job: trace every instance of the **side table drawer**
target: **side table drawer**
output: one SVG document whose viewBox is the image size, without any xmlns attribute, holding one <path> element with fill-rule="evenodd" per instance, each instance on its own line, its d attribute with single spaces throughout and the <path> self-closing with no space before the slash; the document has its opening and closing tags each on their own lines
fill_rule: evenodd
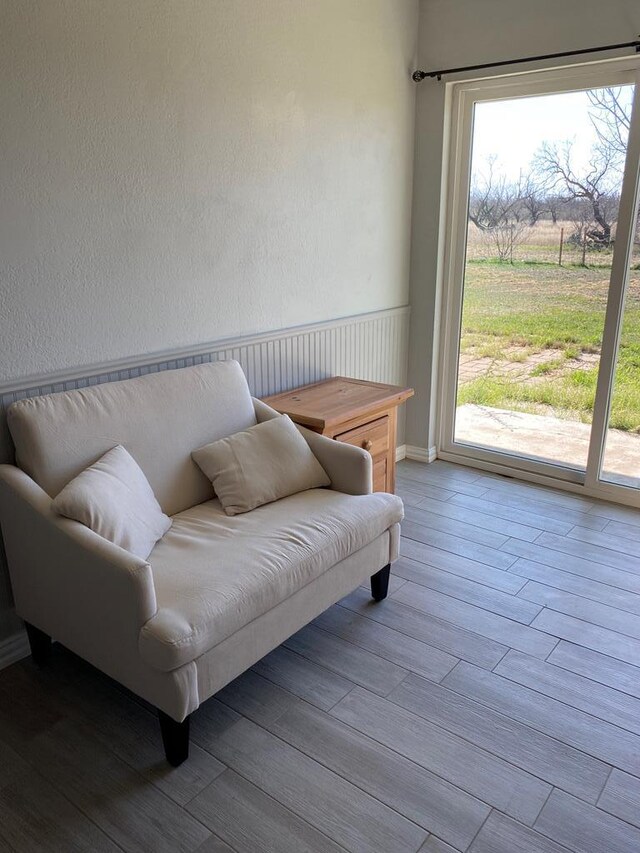
<svg viewBox="0 0 640 853">
<path fill-rule="evenodd" d="M 389 448 L 389 416 L 383 417 L 335 436 L 336 440 L 354 445 L 362 448 L 366 450 L 375 458 L 387 453 Z"/>
</svg>

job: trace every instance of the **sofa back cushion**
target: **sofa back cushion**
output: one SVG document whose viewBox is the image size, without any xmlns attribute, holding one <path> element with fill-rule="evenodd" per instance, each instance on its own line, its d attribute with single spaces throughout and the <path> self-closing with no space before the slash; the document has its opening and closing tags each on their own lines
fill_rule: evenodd
<svg viewBox="0 0 640 853">
<path fill-rule="evenodd" d="M 236 361 L 223 361 L 146 375 L 142 377 L 18 401 L 8 409 L 7 419 L 16 450 L 16 463 L 54 498 L 67 483 L 117 444 L 123 445 L 136 461 L 146 476 L 164 512 L 170 516 L 211 498 L 213 486 L 190 457 L 194 449 L 254 425 L 256 420 L 252 399 L 241 366 Z"/>
</svg>

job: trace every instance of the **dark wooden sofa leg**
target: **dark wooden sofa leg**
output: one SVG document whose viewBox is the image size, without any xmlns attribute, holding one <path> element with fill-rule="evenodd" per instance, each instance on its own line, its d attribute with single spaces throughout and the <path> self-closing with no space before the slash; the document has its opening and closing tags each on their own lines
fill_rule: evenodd
<svg viewBox="0 0 640 853">
<path fill-rule="evenodd" d="M 389 582 L 390 570 L 391 566 L 388 564 L 376 573 L 371 576 L 371 592 L 372 596 L 375 601 L 381 601 L 387 597 Z"/>
<path fill-rule="evenodd" d="M 187 716 L 183 722 L 177 722 L 162 711 L 158 710 L 161 733 L 167 762 L 172 766 L 177 767 L 183 763 L 188 757 L 189 751 L 189 742 L 190 716 Z"/>
<path fill-rule="evenodd" d="M 27 632 L 32 658 L 36 665 L 42 667 L 48 664 L 51 658 L 51 647 L 52 641 L 51 637 L 39 629 L 25 621 L 25 627 Z"/>
</svg>

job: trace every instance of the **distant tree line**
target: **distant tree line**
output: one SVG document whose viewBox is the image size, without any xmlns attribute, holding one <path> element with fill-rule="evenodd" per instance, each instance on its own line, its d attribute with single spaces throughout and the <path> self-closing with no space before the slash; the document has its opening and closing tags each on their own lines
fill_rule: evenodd
<svg viewBox="0 0 640 853">
<path fill-rule="evenodd" d="M 630 108 L 622 97 L 621 88 L 607 88 L 587 92 L 590 103 L 589 115 L 597 137 L 587 161 L 578 163 L 571 140 L 560 143 L 543 142 L 525 172 L 521 172 L 517 180 L 509 180 L 500 170 L 497 156 L 489 157 L 483 167 L 474 169 L 469 201 L 469 218 L 493 246 L 500 260 L 512 259 L 514 248 L 525 240 L 531 228 L 544 219 L 568 221 L 574 226 L 568 240 L 583 246 L 583 263 L 586 249 L 607 249 L 612 247 L 620 199 L 619 195 L 630 122 Z"/>
</svg>

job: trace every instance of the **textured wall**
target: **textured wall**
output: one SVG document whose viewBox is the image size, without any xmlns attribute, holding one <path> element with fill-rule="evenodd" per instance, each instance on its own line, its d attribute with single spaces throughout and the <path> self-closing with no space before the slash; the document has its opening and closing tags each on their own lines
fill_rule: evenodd
<svg viewBox="0 0 640 853">
<path fill-rule="evenodd" d="M 557 52 L 633 40 L 640 31 L 640 2 L 636 0 L 609 0 L 605 6 L 597 0 L 426 0 L 420 0 L 419 67 L 426 69 L 461 66 L 514 57 Z M 435 445 L 435 404 L 431 399 L 433 387 L 432 376 L 438 370 L 433 358 L 433 343 L 437 336 L 439 316 L 436 301 L 436 288 L 445 96 L 445 84 L 426 80 L 418 86 L 416 121 L 416 145 L 410 303 L 412 307 L 410 341 L 409 381 L 416 389 L 416 397 L 408 403 L 406 444 L 426 448 Z"/>
<path fill-rule="evenodd" d="M 0 172 L 0 381 L 207 341 L 394 307 L 407 303 L 415 90 L 410 78 L 417 36 L 417 0 L 68 0 L 0 0 Z"/>
<path fill-rule="evenodd" d="M 148 364 L 147 354 L 406 305 L 408 295 L 415 91 L 409 75 L 415 64 L 418 0 L 0 0 L 0 389 L 27 387 L 29 376 L 53 373 L 83 375 L 83 366 L 140 356 Z M 312 374 L 341 365 L 375 374 L 386 357 L 390 370 L 405 372 L 406 321 L 401 343 L 390 337 L 389 350 L 373 332 L 361 339 L 340 323 L 315 350 L 279 356 L 278 369 L 296 372 L 303 356 Z M 16 628 L 6 573 L 0 569 L 0 641 Z M 247 367 L 272 376 L 275 343 L 254 348 Z"/>
</svg>

